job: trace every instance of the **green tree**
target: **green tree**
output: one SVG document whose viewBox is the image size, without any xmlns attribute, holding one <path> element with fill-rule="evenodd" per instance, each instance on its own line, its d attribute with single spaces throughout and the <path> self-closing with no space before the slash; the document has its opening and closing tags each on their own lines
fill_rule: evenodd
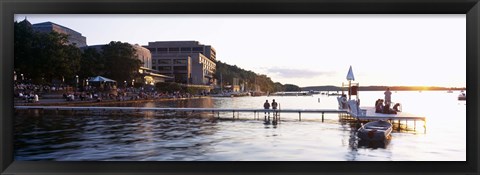
<svg viewBox="0 0 480 175">
<path fill-rule="evenodd" d="M 82 58 L 80 62 L 80 67 L 79 76 L 82 77 L 86 77 L 84 78 L 91 77 L 101 75 L 103 76 L 105 73 L 105 60 L 103 56 L 94 48 L 87 48 L 83 50 L 82 57 Z"/>
<path fill-rule="evenodd" d="M 31 25 L 28 21 L 25 20 L 21 22 L 15 22 L 14 25 L 14 69 L 19 75 L 22 74 L 29 78 L 33 68 L 30 63 L 32 63 L 34 59 L 33 49 L 35 37 L 34 32 Z"/>
<path fill-rule="evenodd" d="M 15 58 L 14 59 L 15 69 L 18 73 L 22 73 L 26 78 L 31 79 L 33 83 L 43 83 L 50 82 L 54 79 L 60 79 L 64 77 L 67 79 L 73 79 L 75 75 L 78 71 L 80 66 L 81 50 L 72 45 L 67 45 L 67 35 L 54 32 L 47 33 L 39 32 L 35 32 L 32 28 L 31 24 L 25 20 L 19 23 L 15 23 L 14 30 L 15 30 L 14 35 L 15 40 L 14 51 Z"/>
<path fill-rule="evenodd" d="M 285 91 L 300 91 L 302 90 L 299 86 L 291 84 L 285 84 L 284 87 Z"/>
<path fill-rule="evenodd" d="M 220 61 L 216 61 L 216 74 L 213 76 L 220 82 L 221 77 L 223 80 L 223 84 L 225 85 L 233 83 L 233 78 L 239 78 L 243 82 L 247 82 L 247 85 L 245 89 L 250 90 L 255 90 L 255 86 L 259 86 L 261 91 L 266 92 L 270 92 L 285 91 L 285 86 L 280 83 L 274 83 L 271 78 L 265 75 L 259 75 L 254 72 L 245 70 L 236 66 L 236 65 L 232 66 L 228 64 L 224 63 Z"/>
<path fill-rule="evenodd" d="M 130 80 L 135 78 L 135 76 L 141 65 L 141 61 L 137 59 L 136 51 L 131 44 L 127 43 L 123 43 L 118 41 L 116 42 L 112 41 L 107 45 L 103 46 L 102 50 L 102 54 L 104 58 L 105 62 L 105 76 L 115 80 L 118 82 L 122 82 L 126 80 Z"/>
<path fill-rule="evenodd" d="M 275 92 L 280 92 L 285 91 L 285 90 L 284 86 L 280 83 L 279 82 L 275 82 L 274 84 Z"/>
</svg>

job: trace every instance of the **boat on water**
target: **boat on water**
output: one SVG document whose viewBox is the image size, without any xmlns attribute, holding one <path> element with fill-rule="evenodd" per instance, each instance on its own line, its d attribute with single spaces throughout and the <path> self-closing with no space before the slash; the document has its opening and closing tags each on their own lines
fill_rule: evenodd
<svg viewBox="0 0 480 175">
<path fill-rule="evenodd" d="M 465 93 L 461 93 L 460 95 L 459 93 L 458 100 L 466 100 L 466 94 Z"/>
<path fill-rule="evenodd" d="M 390 134 L 392 130 L 392 124 L 388 122 L 381 120 L 377 121 L 375 121 L 369 122 L 361 126 L 358 131 L 357 135 L 360 139 L 364 140 L 375 141 L 379 141 L 387 139 L 387 138 Z"/>
</svg>

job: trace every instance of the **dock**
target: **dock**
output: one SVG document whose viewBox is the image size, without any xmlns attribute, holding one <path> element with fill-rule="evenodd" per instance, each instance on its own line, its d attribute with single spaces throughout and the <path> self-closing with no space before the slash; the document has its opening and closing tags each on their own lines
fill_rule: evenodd
<svg viewBox="0 0 480 175">
<path fill-rule="evenodd" d="M 139 112 L 143 111 L 164 112 L 209 112 L 214 114 L 217 113 L 218 118 L 220 112 L 232 112 L 234 119 L 237 112 L 237 119 L 239 112 L 249 112 L 254 113 L 255 118 L 259 117 L 260 114 L 265 112 L 270 113 L 295 113 L 299 114 L 299 119 L 301 122 L 301 113 L 315 113 L 322 114 L 322 123 L 324 120 L 324 114 L 348 114 L 348 110 L 334 109 L 272 109 L 262 109 L 222 108 L 169 108 L 147 107 L 95 107 L 73 106 L 15 106 L 14 109 L 19 110 L 46 110 L 69 111 L 128 111 Z"/>
<path fill-rule="evenodd" d="M 231 112 L 233 119 L 240 117 L 239 112 L 248 112 L 253 113 L 255 119 L 259 119 L 262 113 L 272 113 L 273 117 L 279 120 L 281 113 L 293 113 L 298 114 L 299 120 L 300 122 L 302 120 L 301 113 L 313 113 L 322 114 L 321 117 L 323 123 L 324 121 L 324 114 L 338 114 L 342 116 L 346 116 L 357 121 L 382 120 L 390 121 L 391 123 L 398 121 L 399 129 L 401 121 L 405 121 L 405 124 L 408 124 L 408 121 L 414 121 L 414 127 L 416 130 L 416 121 L 419 120 L 423 121 L 425 130 L 426 130 L 426 117 L 403 112 L 399 112 L 396 114 L 389 114 L 375 113 L 374 107 L 364 107 L 360 108 L 365 112 L 358 112 L 346 109 L 274 109 L 262 109 L 240 108 L 169 108 L 147 107 L 111 107 L 79 106 L 15 106 L 14 110 L 43 110 L 66 111 L 93 111 L 97 112 L 108 111 L 125 112 L 129 111 L 134 112 L 142 112 L 147 111 L 168 113 L 169 112 L 200 112 L 216 114 L 219 119 L 220 117 L 220 112 Z"/>
<path fill-rule="evenodd" d="M 362 112 L 349 111 L 350 116 L 351 115 L 359 121 L 370 121 L 381 120 L 388 121 L 393 124 L 396 120 L 397 122 L 399 130 L 401 124 L 403 120 L 407 129 L 409 120 L 414 122 L 414 130 L 416 130 L 416 124 L 417 120 L 421 121 L 425 124 L 423 125 L 425 133 L 426 133 L 426 118 L 427 117 L 418 115 L 405 112 L 397 112 L 397 114 L 390 114 L 376 113 L 375 111 L 375 107 L 361 107 Z"/>
</svg>

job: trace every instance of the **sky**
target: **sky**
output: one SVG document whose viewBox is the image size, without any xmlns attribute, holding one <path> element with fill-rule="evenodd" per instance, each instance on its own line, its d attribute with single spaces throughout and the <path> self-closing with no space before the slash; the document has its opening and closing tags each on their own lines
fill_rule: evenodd
<svg viewBox="0 0 480 175">
<path fill-rule="evenodd" d="M 21 21 L 26 18 L 33 24 L 49 21 L 75 30 L 87 38 L 87 45 L 107 44 L 111 41 L 127 42 L 133 44 L 148 45 L 148 42 L 161 41 L 196 41 L 216 48 L 217 60 L 268 76 L 275 82 L 297 85 L 301 87 L 327 85 L 341 86 L 342 82 L 347 83 L 346 76 L 351 65 L 356 82 L 363 86 L 377 85 L 382 86 L 427 86 L 466 87 L 466 14 L 418 15 L 330 15 L 320 14 L 298 15 L 188 15 L 170 14 L 140 15 L 52 14 L 16 14 L 14 21 Z"/>
</svg>

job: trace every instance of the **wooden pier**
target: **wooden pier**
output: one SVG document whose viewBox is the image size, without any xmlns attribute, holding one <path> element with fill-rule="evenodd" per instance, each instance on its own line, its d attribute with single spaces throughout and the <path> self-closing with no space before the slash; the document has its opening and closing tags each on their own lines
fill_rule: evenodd
<svg viewBox="0 0 480 175">
<path fill-rule="evenodd" d="M 13 107 L 17 110 L 28 109 L 48 110 L 69 111 L 128 111 L 139 112 L 143 111 L 166 112 L 210 112 L 214 114 L 217 113 L 218 117 L 220 112 L 232 112 L 234 119 L 237 112 L 237 119 L 239 112 L 252 112 L 256 118 L 263 113 L 272 113 L 272 115 L 275 113 L 299 113 L 299 119 L 301 122 L 301 113 L 315 113 L 322 114 L 322 123 L 324 120 L 324 114 L 328 113 L 345 114 L 350 113 L 346 110 L 328 109 L 273 109 L 252 109 L 230 108 L 168 108 L 146 107 L 93 107 L 63 106 L 17 106 Z"/>
<path fill-rule="evenodd" d="M 45 110 L 68 111 L 93 111 L 97 112 L 108 111 L 117 111 L 122 112 L 126 111 L 139 112 L 148 111 L 169 113 L 167 112 L 200 112 L 216 114 L 219 119 L 220 117 L 220 112 L 231 112 L 233 119 L 239 118 L 239 112 L 249 112 L 253 113 L 255 119 L 259 119 L 262 113 L 271 113 L 278 121 L 281 113 L 298 113 L 298 118 L 300 122 L 302 119 L 301 113 L 313 113 L 322 114 L 321 118 L 324 123 L 324 114 L 338 114 L 342 117 L 348 116 L 347 118 L 356 120 L 357 121 L 384 120 L 390 121 L 392 123 L 398 120 L 398 127 L 400 128 L 401 121 L 405 121 L 406 125 L 410 121 L 414 121 L 416 130 L 416 121 L 419 120 L 423 121 L 425 130 L 426 130 L 426 117 L 418 116 L 412 114 L 401 112 L 394 114 L 387 114 L 375 113 L 374 108 L 362 108 L 364 112 L 357 112 L 345 109 L 269 109 L 253 109 L 231 108 L 169 108 L 147 107 L 95 107 L 73 106 L 15 106 L 15 110 Z M 235 116 L 236 112 L 238 116 Z"/>
</svg>

